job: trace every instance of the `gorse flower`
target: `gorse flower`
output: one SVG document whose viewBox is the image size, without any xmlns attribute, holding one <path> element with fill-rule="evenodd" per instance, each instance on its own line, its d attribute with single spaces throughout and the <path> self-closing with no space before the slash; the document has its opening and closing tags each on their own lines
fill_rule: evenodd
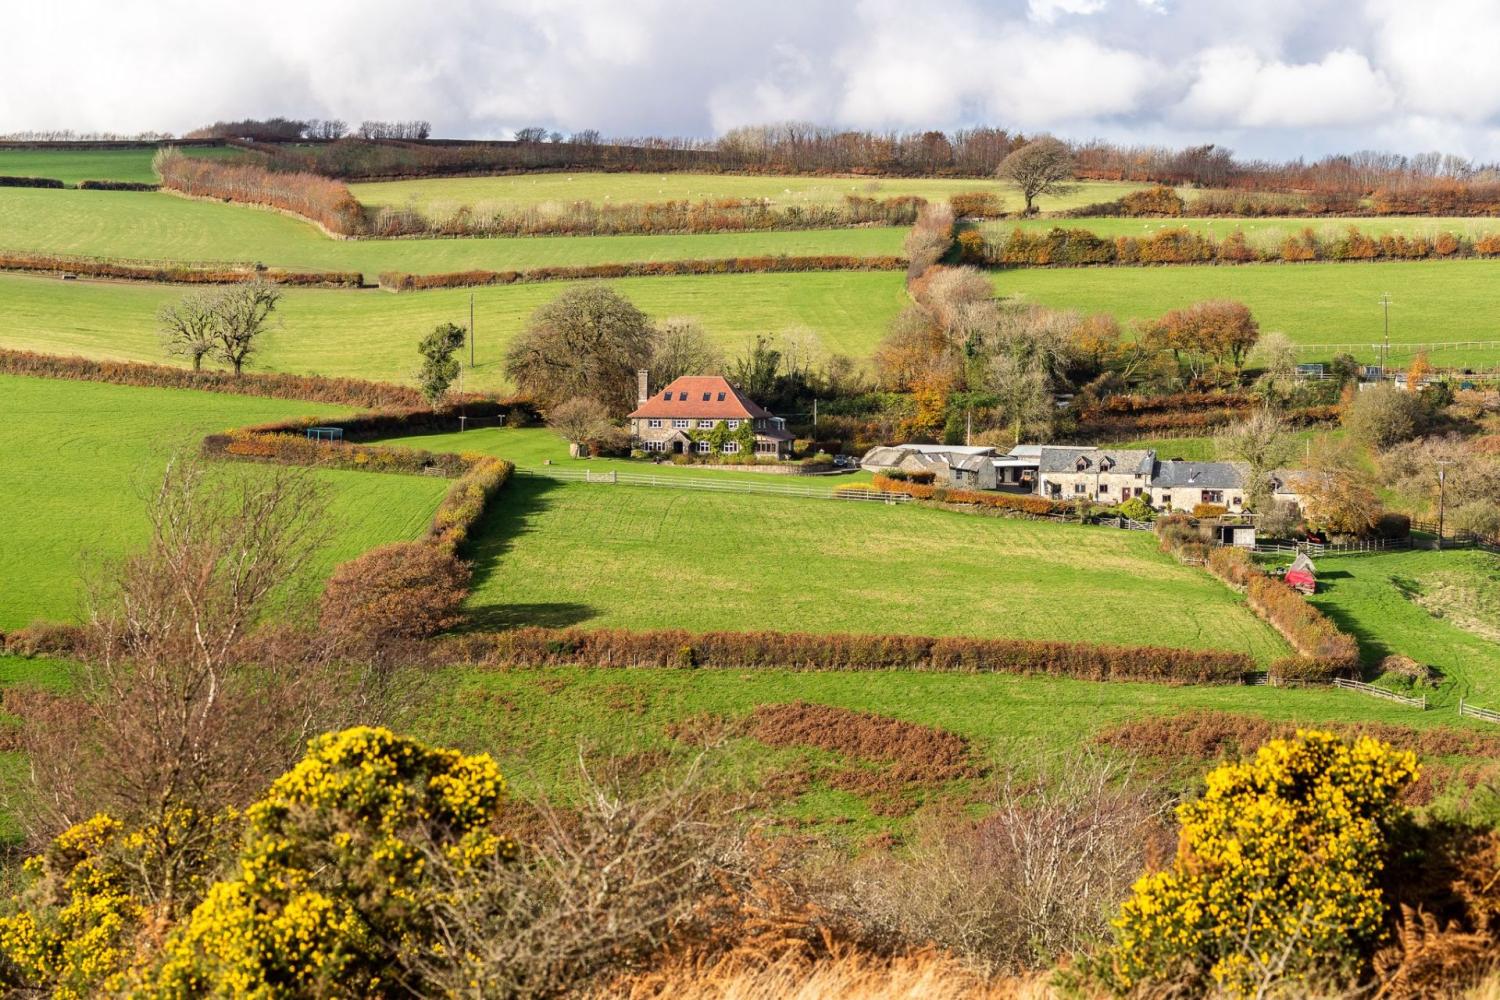
<svg viewBox="0 0 1500 1000">
<path fill-rule="evenodd" d="M 1349 744 L 1325 732 L 1299 732 L 1295 739 L 1270 741 L 1249 761 L 1223 764 L 1207 775 L 1203 796 L 1178 808 L 1181 829 L 1178 855 L 1170 869 L 1142 877 L 1115 922 L 1117 941 L 1109 953 L 1109 977 L 1123 990 L 1154 981 L 1204 976 L 1232 995 L 1251 993 L 1261 981 L 1300 977 L 1349 963 L 1377 933 L 1385 912 L 1377 882 L 1382 867 L 1386 834 L 1400 810 L 1397 794 L 1417 777 L 1416 757 L 1364 736 Z"/>
</svg>

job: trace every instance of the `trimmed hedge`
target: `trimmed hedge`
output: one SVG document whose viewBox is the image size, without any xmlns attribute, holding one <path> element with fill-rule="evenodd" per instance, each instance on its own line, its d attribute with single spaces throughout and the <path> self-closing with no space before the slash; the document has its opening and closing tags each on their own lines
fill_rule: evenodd
<svg viewBox="0 0 1500 1000">
<path fill-rule="evenodd" d="M 491 271 L 481 270 L 420 275 L 403 272 L 382 272 L 378 279 L 380 287 L 394 291 L 410 291 L 430 289 L 588 279 L 609 279 L 645 276 L 698 275 L 830 271 L 876 271 L 905 270 L 907 259 L 897 256 L 862 256 L 844 255 L 797 256 L 780 255 L 736 258 L 651 261 L 611 264 L 545 267 L 526 270 Z"/>
<path fill-rule="evenodd" d="M 83 180 L 78 183 L 77 188 L 85 190 L 135 191 L 160 191 L 161 185 L 156 183 L 103 180 Z"/>
<path fill-rule="evenodd" d="M 522 426 L 539 420 L 538 411 L 530 401 L 521 399 L 494 400 L 482 399 L 463 399 L 437 410 L 422 406 L 373 410 L 338 419 L 302 417 L 239 428 L 246 433 L 303 435 L 308 428 L 316 426 L 337 426 L 344 430 L 344 442 L 422 434 L 451 432 L 458 417 L 479 418 L 503 417 L 507 426 Z"/>
<path fill-rule="evenodd" d="M 277 268 L 259 268 L 232 265 L 208 266 L 167 261 L 159 262 L 112 261 L 108 259 L 50 254 L 0 251 L 0 270 L 73 274 L 95 278 L 186 284 L 233 284 L 246 282 L 259 278 L 279 285 L 356 288 L 364 285 L 363 274 L 356 272 L 318 271 L 293 271 Z"/>
<path fill-rule="evenodd" d="M 222 434 L 209 435 L 202 440 L 202 451 L 208 457 L 243 459 L 285 465 L 311 466 L 351 470 L 438 476 L 457 479 L 472 465 L 472 459 L 452 453 L 438 453 L 400 447 L 373 446 L 314 440 L 285 433 L 271 433 L 241 429 Z"/>
<path fill-rule="evenodd" d="M 1072 504 L 1052 501 L 1033 495 L 959 489 L 897 479 L 881 473 L 873 477 L 870 487 L 876 492 L 905 495 L 918 499 L 946 503 L 1015 511 L 1038 516 L 1072 515 L 1075 511 Z M 836 492 L 855 491 L 855 486 L 838 487 Z"/>
<path fill-rule="evenodd" d="M 11 176 L 0 176 L 0 187 L 14 187 L 60 189 L 65 187 L 64 182 L 58 179 L 37 177 Z"/>
<path fill-rule="evenodd" d="M 1252 660 L 1243 653 L 1018 640 L 896 635 L 813 634 L 768 632 L 706 632 L 522 628 L 504 632 L 471 634 L 442 642 L 437 650 L 440 661 L 494 667 L 572 665 L 621 668 L 707 667 L 714 668 L 860 671 L 865 670 L 904 670 L 967 673 L 1007 673 L 1056 676 L 1098 681 L 1150 681 L 1174 684 L 1236 684 L 1256 669 Z"/>
<path fill-rule="evenodd" d="M 301 400 L 357 407 L 421 407 L 423 397 L 413 388 L 358 379 L 269 373 L 245 373 L 237 376 L 229 372 L 192 370 L 153 364 L 101 360 L 0 349 L 0 374 L 96 382 L 147 387 L 190 389 L 231 394 Z"/>
</svg>

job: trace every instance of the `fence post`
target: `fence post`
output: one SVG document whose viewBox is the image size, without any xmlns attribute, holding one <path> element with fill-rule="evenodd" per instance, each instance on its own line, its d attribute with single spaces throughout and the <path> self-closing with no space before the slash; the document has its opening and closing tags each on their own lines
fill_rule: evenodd
<svg viewBox="0 0 1500 1000">
<path fill-rule="evenodd" d="M 1461 718 L 1464 714 L 1464 699 L 1460 696 L 1458 704 L 1458 713 Z"/>
</svg>

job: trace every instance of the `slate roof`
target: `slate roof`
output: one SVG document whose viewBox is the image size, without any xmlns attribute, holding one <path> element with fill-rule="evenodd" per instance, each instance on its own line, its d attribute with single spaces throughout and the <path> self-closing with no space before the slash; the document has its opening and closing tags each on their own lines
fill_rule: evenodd
<svg viewBox="0 0 1500 1000">
<path fill-rule="evenodd" d="M 1150 485 L 1155 488 L 1188 487 L 1214 489 L 1244 489 L 1248 467 L 1241 463 L 1221 462 L 1164 461 L 1158 463 Z"/>
<path fill-rule="evenodd" d="M 771 413 L 744 395 L 721 376 L 685 376 L 677 379 L 663 389 L 657 391 L 630 414 L 629 418 L 749 419 L 767 419 L 773 417 Z"/>
<path fill-rule="evenodd" d="M 1106 471 L 1113 474 L 1130 474 L 1151 475 L 1155 461 L 1155 454 L 1153 450 L 1076 447 L 1043 446 L 1040 453 L 1039 472 L 1044 473 L 1065 474 L 1079 472 L 1078 462 L 1081 457 L 1088 463 L 1082 471 L 1092 474 L 1100 471 L 1100 462 L 1107 460 L 1111 467 Z"/>
</svg>

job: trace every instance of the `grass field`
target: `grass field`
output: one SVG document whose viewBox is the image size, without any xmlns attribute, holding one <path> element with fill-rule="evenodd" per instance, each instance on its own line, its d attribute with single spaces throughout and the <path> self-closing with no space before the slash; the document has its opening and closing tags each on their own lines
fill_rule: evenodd
<svg viewBox="0 0 1500 1000">
<path fill-rule="evenodd" d="M 149 147 L 124 149 L 86 148 L 61 150 L 49 149 L 0 149 L 0 175 L 54 178 L 72 186 L 83 180 L 104 180 L 143 183 L 155 183 L 157 179 L 151 167 L 156 149 Z M 239 155 L 239 150 L 226 147 L 181 147 L 185 153 L 192 156 L 225 157 Z"/>
<path fill-rule="evenodd" d="M 587 626 L 985 635 L 1238 650 L 1264 661 L 1285 652 L 1284 644 L 1216 580 L 1158 554 L 1151 536 L 1062 524 L 1001 519 L 927 509 L 616 486 L 566 484 L 521 477 L 492 506 L 472 550 L 477 576 L 470 607 L 480 624 L 581 624 Z"/>
<path fill-rule="evenodd" d="M 893 227 L 676 236 L 554 237 L 476 239 L 333 240 L 312 225 L 278 213 L 157 193 L 0 188 L 0 249 L 153 259 L 254 262 L 294 268 L 348 270 L 364 273 L 370 281 L 385 269 L 431 273 L 477 269 L 495 270 L 647 260 L 730 257 L 769 254 L 849 254 L 865 256 L 899 254 L 906 229 Z"/>
<path fill-rule="evenodd" d="M 1000 295 L 1021 298 L 1051 306 L 1112 313 L 1124 321 L 1155 316 L 1171 308 L 1206 299 L 1231 298 L 1248 304 L 1263 331 L 1283 331 L 1300 345 L 1343 344 L 1354 345 L 1337 349 L 1307 348 L 1307 360 L 1327 358 L 1342 348 L 1367 361 L 1376 361 L 1383 320 L 1379 299 L 1386 291 L 1391 294 L 1390 329 L 1393 362 L 1400 364 L 1412 357 L 1412 343 L 1464 341 L 1500 342 L 1500 325 L 1495 318 L 1500 305 L 1500 261 L 1464 260 L 1378 263 L 1322 263 L 1227 266 L 1117 267 L 1009 270 L 992 276 Z M 1494 365 L 1500 361 L 1500 346 L 1431 351 L 1430 360 L 1437 365 Z"/>
<path fill-rule="evenodd" d="M 1311 599 L 1343 629 L 1359 639 L 1364 662 L 1372 665 L 1388 654 L 1401 654 L 1438 669 L 1444 677 L 1437 696 L 1428 699 L 1449 712 L 1460 697 L 1500 710 L 1500 645 L 1429 613 L 1405 594 L 1434 573 L 1472 574 L 1475 580 L 1492 581 L 1500 565 L 1500 558 L 1478 551 L 1415 551 L 1365 556 L 1326 557 L 1318 562 L 1319 592 Z"/>
<path fill-rule="evenodd" d="M 667 462 L 614 458 L 569 458 L 567 444 L 553 431 L 544 427 L 511 428 L 479 427 L 460 432 L 406 436 L 388 439 L 380 443 L 438 451 L 483 453 L 507 459 L 522 469 L 541 470 L 548 465 L 566 470 L 607 471 L 666 477 L 708 479 L 716 482 L 730 481 L 831 491 L 838 486 L 871 481 L 871 474 L 863 471 L 825 475 L 792 477 L 771 473 L 745 472 L 717 469 L 711 466 L 677 465 Z"/>
<path fill-rule="evenodd" d="M 866 359 L 903 303 L 902 274 L 890 272 L 776 274 L 626 279 L 609 283 L 652 317 L 690 316 L 699 319 L 712 339 L 731 355 L 741 353 L 752 336 L 795 328 L 808 332 L 820 351 Z M 398 295 L 372 290 L 288 290 L 278 311 L 279 326 L 267 335 L 258 367 L 279 371 L 357 376 L 408 383 L 417 364 L 416 343 L 440 321 L 468 324 L 470 292 L 460 289 Z M 69 354 L 162 362 L 154 315 L 162 303 L 179 299 L 187 289 L 171 286 L 99 282 L 66 282 L 51 277 L 0 275 L 0 346 Z M 502 388 L 500 364 L 507 346 L 535 309 L 565 291 L 563 282 L 475 289 L 478 368 L 465 372 L 465 389 Z"/>
<path fill-rule="evenodd" d="M 778 205 L 838 204 L 848 195 L 881 198 L 916 196 L 937 202 L 958 193 L 991 192 L 1002 198 L 1007 210 L 1021 210 L 1025 201 L 1008 185 L 992 179 L 838 177 L 669 173 L 580 173 L 550 172 L 486 177 L 438 178 L 355 184 L 350 187 L 358 200 L 372 206 L 413 206 L 422 211 L 439 213 L 464 205 L 503 208 L 562 206 L 581 201 L 608 203 L 657 202 L 674 200 L 767 199 Z M 1037 207 L 1044 211 L 1060 211 L 1117 198 L 1144 185 L 1125 182 L 1083 182 L 1069 195 L 1038 198 Z"/>
<path fill-rule="evenodd" d="M 70 620 L 79 611 L 77 582 L 90 556 L 113 556 L 144 540 L 146 527 L 140 489 L 152 486 L 174 448 L 195 445 L 203 434 L 255 422 L 315 412 L 338 412 L 325 405 L 204 393 L 0 376 L 5 419 L 0 420 L 0 450 L 7 458 L 7 473 L 0 481 L 0 507 L 6 524 L 0 535 L 0 629 L 19 627 L 37 619 Z M 316 474 L 329 488 L 328 516 L 338 528 L 332 543 L 320 554 L 303 585 L 322 579 L 333 564 L 383 542 L 416 536 L 428 521 L 447 483 L 420 477 L 327 471 Z"/>
<path fill-rule="evenodd" d="M 511 671 L 451 671 L 443 676 L 442 694 L 415 725 L 430 737 L 493 753 L 520 796 L 569 785 L 581 750 L 590 755 L 632 755 L 645 761 L 667 752 L 681 760 L 695 751 L 665 735 L 667 725 L 706 714 L 739 720 L 759 706 L 802 700 L 869 712 L 946 729 L 969 738 L 984 761 L 1030 773 L 1055 765 L 1088 746 L 1102 729 L 1133 718 L 1208 709 L 1251 714 L 1298 724 L 1380 722 L 1427 728 L 1437 725 L 1481 728 L 1450 713 L 1417 712 L 1380 700 L 1331 689 L 1285 689 L 1265 687 L 1169 687 L 999 675 L 952 675 L 903 672 L 803 673 L 772 671 L 558 669 Z M 906 821 L 874 814 L 864 799 L 817 780 L 775 811 L 783 817 L 835 824 L 829 833 L 856 838 L 882 830 L 901 829 Z M 831 755 L 809 750 L 775 750 L 742 735 L 718 750 L 720 767 L 740 774 L 749 788 L 767 787 L 778 775 L 831 762 Z"/>
<path fill-rule="evenodd" d="M 1184 228 L 1222 238 L 1241 230 L 1253 247 L 1271 246 L 1311 229 L 1322 238 L 1336 238 L 1354 227 L 1369 235 L 1402 234 L 1415 237 L 1431 237 L 1446 232 L 1471 238 L 1500 233 L 1500 219 L 1485 217 L 1430 217 L 1386 216 L 1339 218 L 1178 218 L 1150 219 L 1107 217 L 1087 217 L 1067 219 L 996 220 L 979 226 L 989 240 L 1003 240 L 1017 228 L 1029 231 L 1046 231 L 1054 228 L 1083 229 L 1105 237 L 1131 236 L 1144 237 L 1163 230 Z"/>
</svg>

